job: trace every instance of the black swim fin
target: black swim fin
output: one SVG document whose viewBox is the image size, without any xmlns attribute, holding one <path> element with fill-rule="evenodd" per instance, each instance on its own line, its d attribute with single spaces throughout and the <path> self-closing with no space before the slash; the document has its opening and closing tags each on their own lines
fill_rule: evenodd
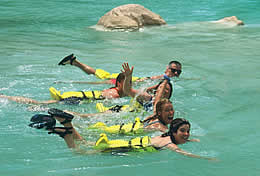
<svg viewBox="0 0 260 176">
<path fill-rule="evenodd" d="M 74 56 L 74 54 L 71 54 L 67 56 L 61 60 L 58 64 L 59 65 L 66 65 L 67 63 L 66 62 L 70 61 L 71 66 L 72 64 L 72 62 L 77 58 L 72 56 Z"/>
<path fill-rule="evenodd" d="M 30 123 L 29 126 L 33 128 L 40 129 L 45 128 L 46 130 L 51 129 L 56 126 L 56 121 L 52 116 L 43 114 L 37 114 L 33 116 L 30 121 L 34 123 Z"/>
</svg>

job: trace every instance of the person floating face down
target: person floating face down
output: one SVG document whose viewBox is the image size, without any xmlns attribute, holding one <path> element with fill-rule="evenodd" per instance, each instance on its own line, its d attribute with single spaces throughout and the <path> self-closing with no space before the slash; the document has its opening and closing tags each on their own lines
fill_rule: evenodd
<svg viewBox="0 0 260 176">
<path fill-rule="evenodd" d="M 203 158 L 211 160 L 215 158 L 204 157 L 197 155 L 184 151 L 177 146 L 183 144 L 189 141 L 191 124 L 185 119 L 181 118 L 177 118 L 173 120 L 170 124 L 169 130 L 165 133 L 159 136 L 151 137 L 146 136 L 142 138 L 138 137 L 130 141 L 120 140 L 108 140 L 107 136 L 102 133 L 96 143 L 89 142 L 84 139 L 73 126 L 72 121 L 74 116 L 72 115 L 56 109 L 50 109 L 48 113 L 51 114 L 44 118 L 47 123 L 47 119 L 52 122 L 45 124 L 46 128 L 49 132 L 49 134 L 54 133 L 58 135 L 63 138 L 69 148 L 74 148 L 76 151 L 79 146 L 76 145 L 80 144 L 89 145 L 94 145 L 96 150 L 94 152 L 90 151 L 91 154 L 102 151 L 119 150 L 123 148 L 127 149 L 127 151 L 134 149 L 144 149 L 148 147 L 151 147 L 157 150 L 165 149 L 166 148 L 187 156 L 198 158 Z M 43 121 L 37 121 L 35 122 L 29 125 L 29 126 L 37 128 L 43 128 L 37 124 L 43 124 Z M 61 123 L 64 127 L 56 127 L 55 119 Z M 102 149 L 97 147 L 102 144 Z M 75 143 L 75 141 L 81 141 L 81 143 Z"/>
</svg>

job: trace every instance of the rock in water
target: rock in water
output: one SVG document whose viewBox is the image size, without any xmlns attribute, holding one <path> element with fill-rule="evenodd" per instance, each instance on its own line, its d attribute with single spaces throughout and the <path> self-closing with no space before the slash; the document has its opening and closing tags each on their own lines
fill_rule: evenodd
<svg viewBox="0 0 260 176">
<path fill-rule="evenodd" d="M 123 5 L 115 8 L 110 11 L 100 18 L 97 24 L 102 26 L 107 29 L 114 30 L 119 30 L 117 29 L 126 30 L 137 30 L 145 26 L 153 26 L 164 25 L 167 23 L 157 14 L 156 14 L 140 5 L 136 4 L 126 4 L 128 5 Z"/>
</svg>

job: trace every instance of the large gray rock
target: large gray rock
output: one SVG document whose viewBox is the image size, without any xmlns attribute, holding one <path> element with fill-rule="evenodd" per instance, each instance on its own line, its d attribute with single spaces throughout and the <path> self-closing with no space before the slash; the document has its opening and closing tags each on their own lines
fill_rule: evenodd
<svg viewBox="0 0 260 176">
<path fill-rule="evenodd" d="M 158 15 L 140 5 L 136 4 L 126 4 L 128 5 L 123 5 L 115 8 L 110 11 L 100 18 L 100 19 L 97 24 L 102 26 L 105 28 L 112 30 L 117 29 L 136 30 L 145 26 L 159 25 L 163 25 L 166 24 L 165 20 L 164 20 Z"/>
</svg>

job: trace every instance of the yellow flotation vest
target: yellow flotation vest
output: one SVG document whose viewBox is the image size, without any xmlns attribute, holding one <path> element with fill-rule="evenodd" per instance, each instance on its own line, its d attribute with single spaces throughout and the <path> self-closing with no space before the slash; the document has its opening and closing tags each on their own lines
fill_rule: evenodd
<svg viewBox="0 0 260 176">
<path fill-rule="evenodd" d="M 135 117 L 135 122 L 133 123 L 123 124 L 119 125 L 107 126 L 103 123 L 102 122 L 98 122 L 95 124 L 89 127 L 91 129 L 100 129 L 106 132 L 111 133 L 129 134 L 132 133 L 134 134 L 143 133 L 143 123 L 139 120 L 141 119 L 137 117 L 136 119 Z"/>
<path fill-rule="evenodd" d="M 116 79 L 119 73 L 112 73 L 112 74 L 104 70 L 100 69 L 96 69 L 96 70 L 95 74 L 97 78 L 102 79 Z M 142 79 L 139 77 L 132 77 L 132 80 L 133 82 L 139 79 Z"/>
<path fill-rule="evenodd" d="M 156 149 L 150 146 L 151 142 L 151 138 L 147 136 L 141 137 L 137 137 L 128 141 L 124 140 L 108 140 L 107 135 L 103 133 L 99 135 L 101 136 L 100 137 L 95 144 L 95 147 L 93 148 L 105 151 L 116 149 L 132 149 L 138 151 L 156 151 Z"/>
<path fill-rule="evenodd" d="M 63 94 L 59 93 L 61 92 L 57 90 L 53 87 L 51 87 L 49 88 L 50 94 L 52 99 L 56 100 L 60 100 L 59 101 L 64 99 L 74 97 L 81 98 L 82 100 L 87 99 L 97 100 L 104 99 L 102 96 L 102 91 L 88 91 L 82 92 L 84 91 L 80 92 L 64 92 Z"/>
<path fill-rule="evenodd" d="M 140 111 L 144 110 L 142 105 L 136 101 L 133 102 L 133 99 L 132 99 L 130 104 L 126 105 L 116 105 L 108 107 L 104 106 L 103 103 L 98 103 L 96 104 L 96 108 L 98 112 L 104 112 L 109 110 L 114 112 L 118 112 L 122 111 L 127 112 L 142 112 Z"/>
<path fill-rule="evenodd" d="M 130 105 L 118 105 L 107 107 L 104 106 L 103 103 L 96 103 L 96 108 L 98 112 L 104 112 L 110 110 L 114 112 L 118 112 L 122 111 L 126 112 L 130 112 Z"/>
</svg>

